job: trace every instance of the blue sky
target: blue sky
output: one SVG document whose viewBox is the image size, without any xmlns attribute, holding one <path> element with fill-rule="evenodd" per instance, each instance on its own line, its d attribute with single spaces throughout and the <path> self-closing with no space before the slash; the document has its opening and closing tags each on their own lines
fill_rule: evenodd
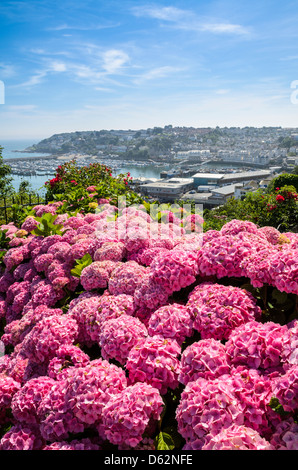
<svg viewBox="0 0 298 470">
<path fill-rule="evenodd" d="M 273 126 L 298 127 L 298 104 L 291 99 L 291 83 L 298 79 L 298 10 L 296 1 L 240 0 L 205 1 L 197 0 L 172 1 L 86 0 L 79 2 L 72 0 L 1 0 L 0 9 L 1 29 L 0 79 L 5 89 L 5 103 L 0 105 L 0 138 L 44 138 L 56 133 L 80 130 L 121 129 L 136 129 L 169 125 L 203 127 L 228 126 Z"/>
</svg>

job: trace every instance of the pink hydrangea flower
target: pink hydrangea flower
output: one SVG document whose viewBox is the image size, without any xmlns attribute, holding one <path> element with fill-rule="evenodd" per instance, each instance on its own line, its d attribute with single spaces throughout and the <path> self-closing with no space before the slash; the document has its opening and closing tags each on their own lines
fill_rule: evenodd
<svg viewBox="0 0 298 470">
<path fill-rule="evenodd" d="M 250 282 L 253 287 L 261 287 L 266 284 L 274 285 L 274 273 L 271 266 L 272 264 L 272 259 L 275 253 L 279 256 L 279 252 L 274 245 L 268 243 L 260 246 L 258 245 L 253 246 L 250 253 L 240 262 L 240 266 L 242 270 L 242 274 L 246 277 L 249 278 Z"/>
<path fill-rule="evenodd" d="M 13 276 L 16 281 L 27 280 L 31 282 L 33 278 L 37 273 L 34 266 L 34 261 L 35 260 L 31 259 L 26 262 L 24 262 L 17 267 L 13 272 Z"/>
<path fill-rule="evenodd" d="M 96 186 L 92 185 L 90 187 L 89 185 L 86 189 L 86 191 L 91 192 L 97 191 L 96 190 Z"/>
<path fill-rule="evenodd" d="M 149 247 L 139 251 L 136 255 L 136 261 L 140 264 L 146 266 L 150 266 L 154 258 L 158 255 L 163 255 L 165 258 L 168 254 L 169 252 L 170 251 L 166 248 L 156 246 L 154 247 Z"/>
<path fill-rule="evenodd" d="M 47 375 L 51 378 L 57 380 L 62 380 L 68 376 L 68 374 L 72 372 L 72 367 L 83 367 L 87 366 L 90 361 L 89 356 L 81 350 L 78 346 L 72 345 L 62 345 L 57 351 L 55 356 L 49 363 L 47 370 Z"/>
<path fill-rule="evenodd" d="M 181 250 L 171 250 L 166 258 L 162 255 L 155 257 L 150 266 L 150 271 L 152 275 L 152 279 L 160 284 L 167 294 L 171 295 L 173 292 L 178 291 L 185 287 L 189 286 L 194 283 L 199 272 L 198 268 L 197 257 L 192 252 L 188 252 Z"/>
<path fill-rule="evenodd" d="M 237 277 L 246 276 L 241 266 L 241 261 L 251 254 L 252 247 L 256 246 L 257 243 L 261 243 L 259 236 L 249 233 L 240 231 L 237 235 L 223 234 L 219 231 L 220 235 L 210 238 L 208 242 L 205 237 L 203 245 L 198 254 L 198 259 L 200 274 L 207 276 L 215 275 L 219 279 L 223 277 Z"/>
<path fill-rule="evenodd" d="M 159 392 L 156 388 L 148 384 L 139 382 L 129 386 L 117 395 L 112 396 L 110 400 L 104 408 L 103 413 L 102 424 L 99 429 L 100 436 L 105 436 L 112 444 L 119 446 L 127 445 L 134 448 L 142 441 L 143 435 L 150 422 L 159 420 L 163 409 L 164 404 Z"/>
<path fill-rule="evenodd" d="M 283 350 L 281 355 L 284 369 L 293 365 L 298 364 L 298 320 L 294 320 L 294 321 L 286 325 L 288 329 L 285 333 L 283 343 Z"/>
<path fill-rule="evenodd" d="M 72 410 L 76 418 L 85 425 L 89 425 L 98 424 L 102 417 L 102 413 L 103 409 L 112 396 L 124 390 L 127 386 L 127 382 L 124 370 L 102 359 L 98 359 L 90 362 L 86 367 L 74 368 L 72 374 L 68 377 L 67 382 L 68 386 L 65 398 Z"/>
<path fill-rule="evenodd" d="M 139 319 L 123 313 L 121 316 L 103 322 L 99 336 L 99 345 L 101 348 L 101 354 L 103 358 L 107 360 L 114 359 L 118 361 L 122 366 L 126 363 L 128 355 L 131 349 L 139 343 L 143 341 L 148 335 L 147 329 L 143 323 Z"/>
<path fill-rule="evenodd" d="M 49 444 L 43 447 L 42 450 L 49 451 L 80 451 L 101 450 L 101 446 L 100 443 L 95 442 L 89 438 L 84 438 L 82 439 L 75 439 L 69 442 L 67 441 L 60 441 Z"/>
<path fill-rule="evenodd" d="M 26 382 L 18 392 L 14 394 L 11 405 L 11 409 L 14 417 L 18 421 L 25 424 L 38 424 L 37 410 L 42 399 L 49 391 L 56 382 L 51 378 L 46 376 L 42 376 L 37 378 L 34 378 Z"/>
<path fill-rule="evenodd" d="M 264 234 L 266 238 L 271 244 L 275 245 L 279 244 L 282 240 L 281 235 L 282 235 L 280 231 L 274 227 L 268 226 L 265 226 L 258 228 L 258 232 Z"/>
<path fill-rule="evenodd" d="M 25 337 L 21 345 L 21 351 L 24 357 L 26 357 L 34 363 L 46 363 L 54 357 L 55 357 L 56 352 L 62 345 L 71 344 L 77 339 L 78 333 L 78 325 L 75 319 L 69 314 L 65 315 L 52 315 L 45 318 L 41 319 Z"/>
<path fill-rule="evenodd" d="M 7 269 L 10 270 L 16 266 L 17 266 L 30 257 L 30 250 L 29 250 L 27 245 L 23 245 L 18 247 L 9 249 L 6 253 L 3 258 L 3 261 Z"/>
<path fill-rule="evenodd" d="M 287 412 L 293 412 L 297 411 L 298 407 L 298 364 L 291 366 L 284 375 L 282 375 L 275 380 L 273 385 L 272 396 L 278 399 L 283 408 Z"/>
<path fill-rule="evenodd" d="M 220 231 L 222 235 L 236 235 L 241 232 L 245 232 L 254 234 L 258 234 L 258 226 L 252 222 L 250 221 L 245 221 L 234 219 L 224 224 Z"/>
<path fill-rule="evenodd" d="M 193 450 L 201 450 L 204 445 L 212 435 L 217 435 L 222 429 L 234 425 L 243 425 L 244 421 L 244 415 L 237 399 L 234 394 L 234 389 L 230 375 L 227 374 L 211 380 L 200 378 L 187 384 L 182 392 L 180 401 L 176 411 L 176 418 L 178 425 L 178 431 L 185 440 L 187 445 Z"/>
<path fill-rule="evenodd" d="M 178 383 L 178 376 L 180 372 L 180 362 L 178 358 L 181 352 L 181 348 L 175 340 L 167 339 L 156 335 L 152 337 L 147 337 L 142 343 L 135 346 L 130 350 L 125 367 L 127 369 L 130 384 L 137 382 L 146 382 L 159 390 L 162 395 L 167 392 L 168 388 L 173 389 L 177 387 Z"/>
<path fill-rule="evenodd" d="M 13 275 L 7 268 L 2 274 L 0 277 L 0 292 L 5 293 L 9 287 L 15 280 Z"/>
<path fill-rule="evenodd" d="M 191 344 L 184 350 L 181 356 L 181 370 L 179 376 L 179 381 L 184 385 L 199 378 L 209 379 L 213 379 L 225 374 L 229 374 L 230 370 L 224 345 L 218 340 L 212 338 L 208 338 Z"/>
<path fill-rule="evenodd" d="M 272 381 L 270 377 L 262 374 L 258 369 L 251 369 L 244 366 L 239 366 L 239 367 L 231 369 L 230 375 L 235 397 L 236 397 L 242 410 L 244 418 L 244 422 L 243 424 L 259 432 L 263 437 L 268 438 L 272 433 L 272 429 L 275 420 L 277 422 L 272 414 L 272 410 L 269 404 L 272 394 Z"/>
<path fill-rule="evenodd" d="M 251 427 L 263 437 L 271 433 L 271 424 L 267 413 L 271 390 L 271 382 L 269 378 L 263 376 L 256 370 L 240 368 L 232 372 L 210 380 L 202 378 L 189 382 L 182 393 L 180 402 L 177 408 L 176 417 L 180 434 L 185 438 L 188 450 L 200 450 L 209 442 L 211 438 L 219 434 L 222 430 L 234 425 Z"/>
<path fill-rule="evenodd" d="M 20 384 L 22 384 L 26 381 L 25 374 L 26 376 L 26 371 L 28 364 L 28 359 L 24 358 L 20 355 L 18 350 L 18 346 L 16 346 L 11 354 L 6 354 L 0 358 L 0 377 L 3 373 L 6 376 L 8 376 Z M 1 416 L 1 411 L 0 414 Z"/>
<path fill-rule="evenodd" d="M 256 431 L 246 426 L 240 425 L 231 425 L 230 427 L 222 429 L 217 435 L 211 436 L 209 442 L 202 447 L 202 450 L 270 450 L 274 450 L 273 446 Z"/>
<path fill-rule="evenodd" d="M 11 406 L 11 402 L 15 394 L 20 390 L 21 386 L 22 385 L 11 377 L 8 376 L 4 373 L 0 373 L 0 411 L 2 412 L 9 409 Z"/>
<path fill-rule="evenodd" d="M 150 336 L 158 335 L 167 338 L 171 338 L 177 341 L 181 346 L 186 338 L 192 336 L 193 332 L 193 322 L 190 314 L 186 306 L 180 304 L 174 303 L 160 307 L 151 314 L 148 323 L 148 332 Z"/>
<path fill-rule="evenodd" d="M 116 366 L 101 359 L 91 361 L 86 367 L 73 367 L 71 373 L 64 379 L 58 380 L 48 393 L 42 400 L 38 410 L 38 414 L 40 422 L 40 430 L 41 434 L 46 441 L 53 442 L 64 440 L 69 438 L 71 434 L 76 434 L 82 432 L 86 429 L 92 427 L 95 429 L 101 421 L 103 409 L 113 395 L 126 388 L 127 383 L 124 371 Z"/>
<path fill-rule="evenodd" d="M 3 342 L 6 344 L 10 344 L 14 346 L 22 342 L 25 337 L 40 320 L 48 316 L 55 315 L 62 315 L 63 311 L 59 308 L 55 309 L 53 308 L 49 308 L 45 305 L 40 305 L 35 308 L 31 308 L 24 312 L 22 318 L 7 324 L 4 329 L 4 334 L 2 337 Z"/>
<path fill-rule="evenodd" d="M 272 284 L 280 291 L 289 293 L 298 294 L 298 249 L 292 249 L 290 244 L 285 246 L 289 246 L 289 248 L 285 248 L 281 251 L 277 251 L 272 254 L 270 258 L 270 264 L 268 269 L 270 274 L 272 278 Z"/>
<path fill-rule="evenodd" d="M 91 294 L 91 292 L 88 292 L 89 295 L 76 299 L 77 301 L 72 303 L 69 308 L 68 313 L 76 320 L 78 327 L 78 342 L 90 346 L 98 341 L 98 336 L 99 330 L 97 322 L 98 310 L 100 303 L 101 296 L 96 294 Z"/>
<path fill-rule="evenodd" d="M 250 321 L 245 324 L 237 327 L 232 331 L 226 344 L 226 350 L 230 363 L 234 365 L 243 365 L 257 369 L 265 369 L 277 367 L 281 365 L 281 356 L 283 349 L 283 339 L 287 330 L 286 326 L 282 326 L 273 322 L 262 323 L 255 321 Z"/>
<path fill-rule="evenodd" d="M 79 433 L 84 431 L 84 424 L 75 417 L 70 405 L 66 398 L 67 388 L 67 383 L 64 379 L 60 381 L 57 381 L 41 401 L 37 411 L 38 419 L 40 423 L 39 427 L 41 435 L 45 441 L 50 442 L 60 441 L 64 439 L 68 439 L 71 434 Z"/>
<path fill-rule="evenodd" d="M 24 451 L 41 450 L 45 443 L 40 434 L 37 426 L 29 426 L 25 424 L 24 425 L 17 423 L 16 425 L 12 426 L 10 430 L 4 434 L 0 442 L 0 450 L 7 451 Z"/>
<path fill-rule="evenodd" d="M 122 261 L 125 256 L 126 252 L 125 245 L 121 242 L 104 242 L 100 248 L 95 251 L 94 256 L 94 261 L 101 261 L 105 260 L 118 261 Z"/>
<path fill-rule="evenodd" d="M 96 320 L 101 327 L 103 322 L 112 319 L 117 318 L 124 314 L 132 316 L 134 315 L 135 311 L 134 297 L 127 294 L 111 295 L 108 293 L 100 297 L 98 310 L 98 314 Z"/>
<path fill-rule="evenodd" d="M 294 420 L 292 416 L 280 422 L 276 427 L 270 439 L 271 444 L 275 450 L 298 450 L 298 424 Z"/>
<path fill-rule="evenodd" d="M 149 237 L 148 239 L 149 227 L 145 228 L 136 224 L 134 226 L 129 224 L 130 226 L 121 228 L 120 224 L 117 225 L 119 240 L 124 244 L 126 249 L 128 253 L 137 251 L 141 249 L 149 246 Z M 142 219 L 140 223 L 144 222 Z"/>
<path fill-rule="evenodd" d="M 7 224 L 2 224 L 0 227 L 1 230 L 7 230 L 6 235 L 9 238 L 13 238 L 13 236 L 18 230 L 19 229 L 15 226 L 13 222 L 11 222 Z"/>
<path fill-rule="evenodd" d="M 65 292 L 56 290 L 51 283 L 51 282 L 46 279 L 36 279 L 35 282 L 33 281 L 31 285 L 31 299 L 35 308 L 39 305 L 46 305 L 51 308 L 55 306 L 57 301 L 65 296 Z"/>
<path fill-rule="evenodd" d="M 81 284 L 85 290 L 102 289 L 107 287 L 112 271 L 117 267 L 116 262 L 108 260 L 106 261 L 95 261 L 83 269 L 81 273 L 80 280 Z"/>
<path fill-rule="evenodd" d="M 260 318 L 261 310 L 253 296 L 245 290 L 234 286 L 226 286 L 215 283 L 205 282 L 196 286 L 189 296 L 187 306 L 193 319 L 193 328 L 197 330 L 201 335 L 202 339 L 211 338 L 220 340 L 227 339 L 235 328 L 248 322 Z"/>
<path fill-rule="evenodd" d="M 69 257 L 69 258 L 72 263 L 77 259 L 81 259 L 84 255 L 89 253 L 89 249 L 93 241 L 93 238 L 88 237 L 86 238 L 77 239 L 75 243 L 72 245 L 71 250 Z"/>
<path fill-rule="evenodd" d="M 48 203 L 50 204 L 40 204 L 33 207 L 34 212 L 35 210 L 35 214 L 37 217 L 41 217 L 43 214 L 48 213 L 55 214 L 57 209 L 57 206 L 54 204 Z"/>
<path fill-rule="evenodd" d="M 135 289 L 134 293 L 134 297 L 135 303 L 138 308 L 145 308 L 149 310 L 154 310 L 159 307 L 166 304 L 168 300 L 169 295 L 158 281 L 159 280 L 154 279 L 151 272 L 147 272 L 139 286 Z"/>
<path fill-rule="evenodd" d="M 143 279 L 147 272 L 145 267 L 140 265 L 134 261 L 126 261 L 128 262 L 118 264 L 113 271 L 109 279 L 108 286 L 109 292 L 113 295 L 125 294 L 129 295 L 133 295 L 135 291 L 140 285 Z"/>
<path fill-rule="evenodd" d="M 42 253 L 34 258 L 33 262 L 34 266 L 38 273 L 39 272 L 46 271 L 46 270 L 54 260 L 54 255 L 50 253 Z"/>
<path fill-rule="evenodd" d="M 26 218 L 22 224 L 21 227 L 22 230 L 27 230 L 25 231 L 30 232 L 32 231 L 37 227 L 39 223 L 34 217 L 30 216 Z"/>
</svg>

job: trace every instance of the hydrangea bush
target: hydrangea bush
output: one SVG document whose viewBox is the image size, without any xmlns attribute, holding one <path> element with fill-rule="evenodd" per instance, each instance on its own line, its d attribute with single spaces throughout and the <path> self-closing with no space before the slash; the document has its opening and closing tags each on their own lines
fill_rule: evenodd
<svg viewBox="0 0 298 470">
<path fill-rule="evenodd" d="M 297 303 L 298 285 L 298 236 L 294 233 L 282 233 L 269 227 L 261 228 L 251 222 L 232 220 L 218 230 L 210 230 L 203 234 L 196 224 L 202 224 L 202 219 L 165 212 L 160 219 L 151 217 L 145 207 L 117 207 L 106 199 L 98 199 L 96 209 L 91 212 L 63 212 L 63 204 L 53 203 L 35 206 L 29 218 L 19 227 L 10 226 L 8 248 L 1 262 L 0 281 L 0 450 L 103 450 L 107 449 L 262 450 L 298 450 L 298 357 L 297 353 L 298 337 Z M 85 192 L 93 197 L 99 187 L 89 184 Z M 42 220 L 50 221 L 45 233 Z M 51 183 L 51 191 L 61 181 Z"/>
</svg>

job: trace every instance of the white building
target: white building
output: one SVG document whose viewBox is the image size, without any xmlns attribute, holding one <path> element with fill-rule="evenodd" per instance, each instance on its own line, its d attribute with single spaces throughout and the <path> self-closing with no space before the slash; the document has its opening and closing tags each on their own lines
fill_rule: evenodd
<svg viewBox="0 0 298 470">
<path fill-rule="evenodd" d="M 178 199 L 180 199 L 185 192 L 190 191 L 193 187 L 194 178 L 173 178 L 166 180 L 160 180 L 154 183 L 144 184 L 140 185 L 140 191 L 144 194 L 157 200 L 161 202 L 173 202 Z"/>
</svg>

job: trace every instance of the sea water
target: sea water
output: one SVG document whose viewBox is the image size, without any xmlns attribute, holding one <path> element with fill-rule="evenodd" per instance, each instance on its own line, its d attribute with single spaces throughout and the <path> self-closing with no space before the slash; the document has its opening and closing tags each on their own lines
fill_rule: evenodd
<svg viewBox="0 0 298 470">
<path fill-rule="evenodd" d="M 2 155 L 4 160 L 21 157 L 22 158 L 29 157 L 46 156 L 50 154 L 38 153 L 18 153 L 33 145 L 38 143 L 40 139 L 32 140 L 34 139 L 6 140 L 1 139 L 0 142 L 0 146 L 3 146 Z M 160 178 L 161 171 L 169 168 L 166 164 L 165 167 L 158 167 L 153 164 L 143 165 L 145 166 L 134 165 L 130 163 L 129 165 L 123 166 L 113 172 L 115 176 L 121 173 L 127 173 L 129 172 L 132 177 Z M 31 176 L 11 175 L 13 180 L 12 183 L 16 191 L 18 190 L 19 186 L 22 181 L 29 181 L 31 189 L 41 194 L 45 192 L 44 184 L 50 177 L 46 175 L 33 175 Z"/>
</svg>

